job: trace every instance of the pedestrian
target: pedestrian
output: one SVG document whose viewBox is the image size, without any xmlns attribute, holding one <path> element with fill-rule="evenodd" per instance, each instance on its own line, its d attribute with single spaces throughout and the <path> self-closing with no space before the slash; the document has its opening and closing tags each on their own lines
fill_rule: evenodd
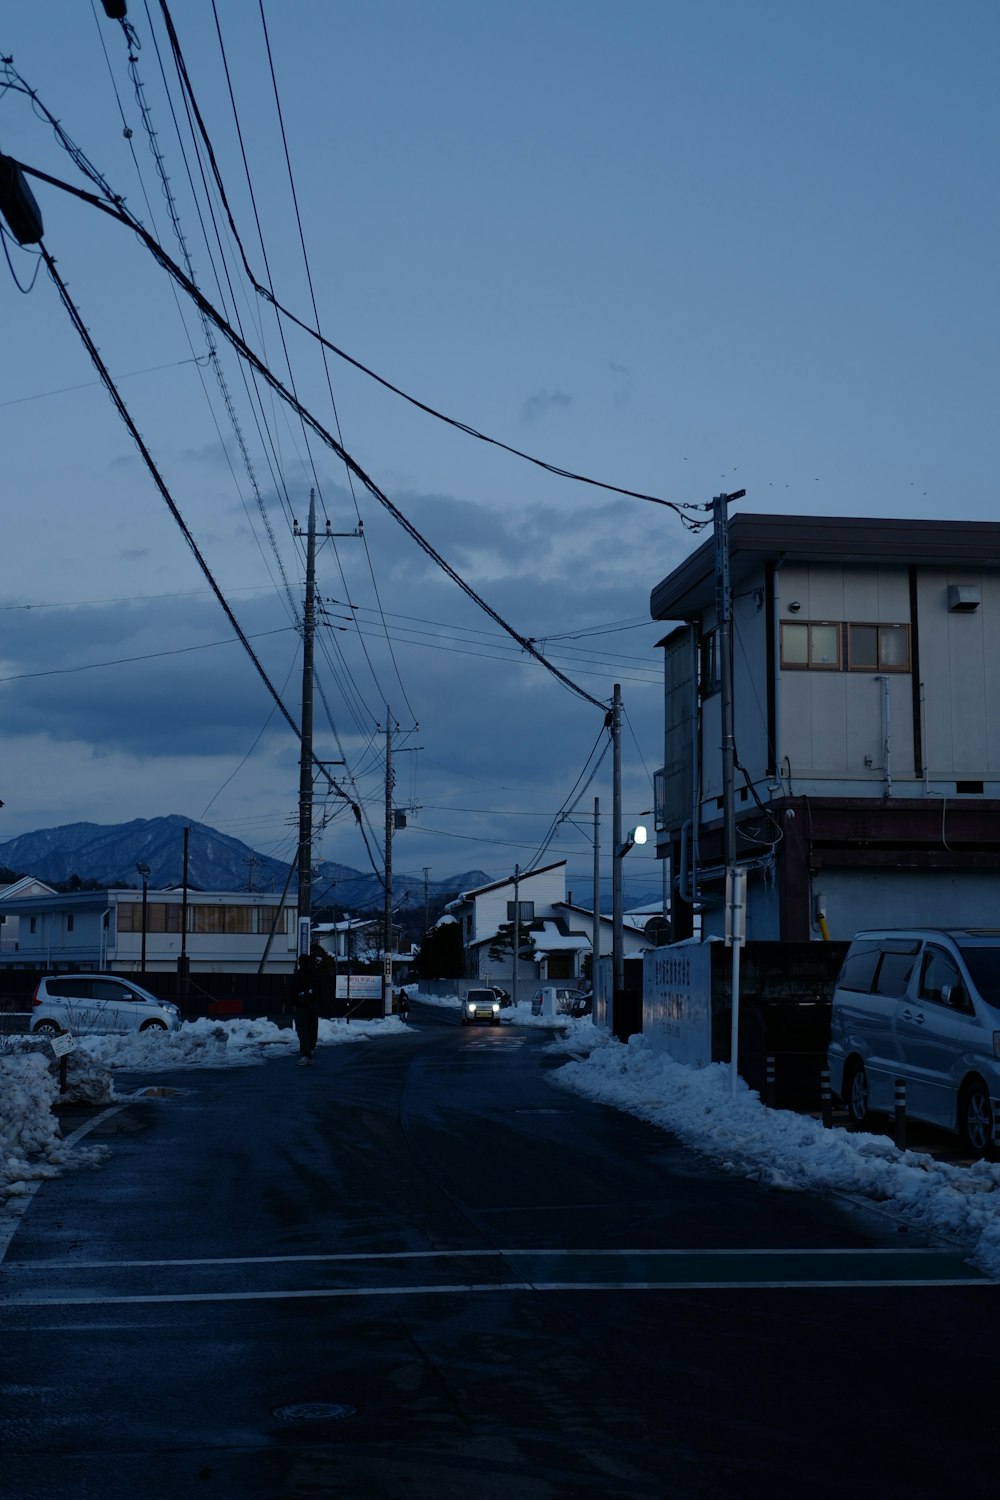
<svg viewBox="0 0 1000 1500">
<path fill-rule="evenodd" d="M 299 957 L 291 988 L 291 1000 L 294 1023 L 300 1049 L 299 1066 L 312 1064 L 314 1051 L 317 1044 L 320 1000 L 314 961 L 312 954 L 304 954 Z"/>
<path fill-rule="evenodd" d="M 405 987 L 402 987 L 399 992 L 398 1001 L 398 1011 L 401 1019 L 405 1022 L 408 1017 L 408 996 Z"/>
</svg>

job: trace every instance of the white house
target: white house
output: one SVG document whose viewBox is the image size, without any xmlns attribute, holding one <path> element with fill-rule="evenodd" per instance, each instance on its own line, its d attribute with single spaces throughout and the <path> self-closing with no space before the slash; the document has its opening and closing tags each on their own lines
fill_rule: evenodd
<svg viewBox="0 0 1000 1500">
<path fill-rule="evenodd" d="M 5 911 L 3 904 L 6 899 L 14 900 L 22 896 L 52 896 L 56 894 L 52 888 L 34 877 L 26 876 L 15 882 L 0 889 L 0 956 L 7 954 L 13 955 L 18 952 L 20 936 L 20 916 L 14 913 Z"/>
</svg>

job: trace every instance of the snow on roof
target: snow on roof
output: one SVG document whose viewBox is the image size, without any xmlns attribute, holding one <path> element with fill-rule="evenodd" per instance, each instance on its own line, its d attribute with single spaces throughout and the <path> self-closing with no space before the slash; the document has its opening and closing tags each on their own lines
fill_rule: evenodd
<svg viewBox="0 0 1000 1500">
<path fill-rule="evenodd" d="M 531 930 L 535 940 L 535 957 L 539 958 L 557 951 L 575 951 L 589 950 L 591 946 L 591 938 L 587 935 L 560 931 L 559 927 L 555 922 L 543 920 L 540 931 Z"/>
</svg>

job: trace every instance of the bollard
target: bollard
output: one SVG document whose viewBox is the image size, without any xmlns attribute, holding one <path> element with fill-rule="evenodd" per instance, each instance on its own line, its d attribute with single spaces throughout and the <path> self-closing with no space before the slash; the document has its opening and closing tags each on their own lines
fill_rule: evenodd
<svg viewBox="0 0 1000 1500">
<path fill-rule="evenodd" d="M 829 1069 L 825 1067 L 820 1069 L 820 1090 L 822 1123 L 824 1127 L 828 1128 L 832 1127 L 832 1098 Z"/>
<path fill-rule="evenodd" d="M 768 1108 L 776 1108 L 776 1058 L 772 1055 L 768 1055 L 766 1059 L 766 1078 L 765 1101 Z"/>
<path fill-rule="evenodd" d="M 904 1080 L 899 1079 L 895 1081 L 894 1130 L 894 1140 L 896 1147 L 900 1150 L 906 1150 L 906 1086 Z"/>
<path fill-rule="evenodd" d="M 59 1060 L 59 1072 L 60 1094 L 65 1094 L 67 1090 L 67 1055 L 64 1053 Z"/>
</svg>

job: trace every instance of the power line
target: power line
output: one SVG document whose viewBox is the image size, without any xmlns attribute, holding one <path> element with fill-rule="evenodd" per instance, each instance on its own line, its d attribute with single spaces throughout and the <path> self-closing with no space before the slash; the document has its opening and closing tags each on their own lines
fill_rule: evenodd
<svg viewBox="0 0 1000 1500">
<path fill-rule="evenodd" d="M 326 339 L 317 328 L 311 328 L 276 300 L 273 291 L 265 288 L 258 282 L 250 266 L 230 208 L 213 148 L 195 97 L 172 18 L 166 0 L 160 0 L 161 9 L 180 78 L 190 101 L 209 159 L 218 190 L 248 277 L 258 295 L 270 302 L 289 320 L 328 350 L 418 409 L 478 440 L 499 448 L 552 474 L 628 497 L 660 505 L 672 510 L 689 530 L 698 531 L 710 524 L 709 518 L 698 519 L 695 513 L 711 511 L 711 503 L 679 503 L 594 479 L 538 458 L 477 430 L 469 424 L 448 416 L 404 391 Z"/>
<path fill-rule="evenodd" d="M 453 582 L 529 654 L 570 691 L 605 713 L 606 706 L 551 663 L 532 641 L 515 630 L 457 571 L 432 545 L 346 450 L 277 378 L 176 264 L 158 242 L 122 204 L 120 198 L 109 204 L 86 191 L 18 162 L 19 167 L 33 177 L 77 197 L 131 229 L 145 244 L 157 261 L 207 314 L 237 351 L 326 444 L 343 459 L 360 481 L 417 544 Z M 50 270 L 55 277 L 53 262 Z"/>
</svg>

